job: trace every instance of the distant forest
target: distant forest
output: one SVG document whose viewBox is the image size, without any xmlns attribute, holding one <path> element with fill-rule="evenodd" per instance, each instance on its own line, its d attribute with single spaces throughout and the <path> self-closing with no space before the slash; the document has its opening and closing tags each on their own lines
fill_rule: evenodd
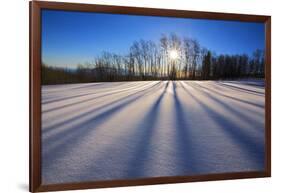
<svg viewBox="0 0 281 193">
<path fill-rule="evenodd" d="M 76 69 L 53 67 L 46 64 L 42 64 L 42 84 L 84 83 L 90 82 L 125 81 L 160 80 L 212 80 L 227 79 L 250 78 L 264 78 L 264 50 L 256 49 L 251 56 L 246 54 L 234 55 L 222 54 L 218 55 L 210 50 L 201 46 L 197 40 L 189 38 L 182 38 L 175 34 L 171 34 L 168 36 L 163 34 L 158 43 L 156 42 L 143 40 L 135 41 L 129 49 L 129 53 L 125 55 L 119 55 L 114 53 L 104 52 L 99 56 L 95 58 L 92 62 L 87 62 L 83 64 L 78 64 Z"/>
</svg>

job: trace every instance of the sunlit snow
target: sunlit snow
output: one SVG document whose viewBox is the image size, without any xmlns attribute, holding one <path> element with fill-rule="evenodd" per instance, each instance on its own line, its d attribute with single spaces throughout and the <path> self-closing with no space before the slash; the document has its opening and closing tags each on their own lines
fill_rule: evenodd
<svg viewBox="0 0 281 193">
<path fill-rule="evenodd" d="M 259 81 L 141 81 L 139 82 L 120 82 L 58 85 L 42 87 L 42 178 L 43 184 L 119 179 L 128 179 L 163 176 L 172 176 L 264 170 L 264 106 L 265 102 L 264 91 L 264 83 Z"/>
</svg>

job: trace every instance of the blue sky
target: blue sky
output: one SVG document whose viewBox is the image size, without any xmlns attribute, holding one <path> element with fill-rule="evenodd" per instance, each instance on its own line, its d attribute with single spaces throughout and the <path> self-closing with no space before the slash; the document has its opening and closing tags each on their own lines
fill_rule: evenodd
<svg viewBox="0 0 281 193">
<path fill-rule="evenodd" d="M 129 48 L 134 41 L 142 39 L 158 42 L 162 34 L 166 34 L 175 33 L 181 37 L 185 37 L 196 38 L 202 46 L 214 51 L 218 54 L 240 54 L 245 53 L 251 55 L 256 48 L 263 49 L 265 45 L 264 38 L 265 40 L 264 24 L 260 23 L 237 22 L 229 21 L 207 20 L 164 17 L 141 16 L 97 13 L 78 12 L 47 10 L 43 10 L 42 15 L 42 61 L 47 64 L 53 66 L 74 68 L 79 63 L 84 63 L 88 61 L 92 61 L 94 57 L 98 55 L 103 51 L 113 52 L 117 54 L 124 54 L 128 53 Z"/>
</svg>

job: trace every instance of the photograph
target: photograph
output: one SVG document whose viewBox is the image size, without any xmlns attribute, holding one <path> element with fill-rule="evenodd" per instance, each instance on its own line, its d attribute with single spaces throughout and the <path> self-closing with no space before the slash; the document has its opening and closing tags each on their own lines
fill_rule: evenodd
<svg viewBox="0 0 281 193">
<path fill-rule="evenodd" d="M 106 13 L 85 11 L 42 9 L 40 18 L 41 48 L 40 76 L 41 80 L 41 143 L 41 180 L 43 185 L 120 180 L 132 180 L 161 177 L 192 176 L 246 172 L 262 172 L 266 170 L 265 85 L 266 26 L 264 22 L 224 20 L 132 14 Z"/>
</svg>

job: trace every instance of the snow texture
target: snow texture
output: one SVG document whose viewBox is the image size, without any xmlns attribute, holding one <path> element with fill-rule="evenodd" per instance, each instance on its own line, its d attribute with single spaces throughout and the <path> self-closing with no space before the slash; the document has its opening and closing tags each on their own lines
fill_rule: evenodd
<svg viewBox="0 0 281 193">
<path fill-rule="evenodd" d="M 55 85 L 42 87 L 42 184 L 78 182 L 120 179 L 130 179 L 165 176 L 175 176 L 247 171 L 259 171 L 264 170 L 264 150 L 265 110 L 264 81 L 145 81 L 140 82 L 123 82 Z"/>
</svg>

